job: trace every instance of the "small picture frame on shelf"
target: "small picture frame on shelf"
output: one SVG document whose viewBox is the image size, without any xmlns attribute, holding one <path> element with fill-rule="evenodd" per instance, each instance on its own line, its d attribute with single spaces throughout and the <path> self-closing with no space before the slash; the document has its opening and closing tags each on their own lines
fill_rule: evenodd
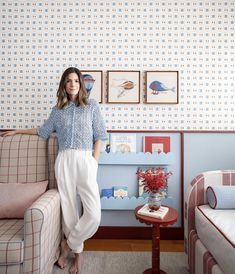
<svg viewBox="0 0 235 274">
<path fill-rule="evenodd" d="M 81 72 L 83 76 L 85 87 L 87 91 L 89 99 L 90 98 L 95 99 L 98 103 L 102 103 L 102 99 L 103 89 L 102 85 L 103 81 L 103 72 L 99 70 L 82 70 Z"/>
<path fill-rule="evenodd" d="M 130 103 L 135 104 L 139 104 L 140 102 L 140 71 L 107 71 L 108 84 L 107 85 L 107 103 L 118 103 L 116 104 L 124 103 L 128 104 Z"/>
<path fill-rule="evenodd" d="M 178 71 L 146 71 L 146 103 L 149 104 L 178 104 L 178 92 L 179 87 L 178 80 Z"/>
<path fill-rule="evenodd" d="M 112 133 L 110 136 L 110 151 L 114 153 L 117 152 L 127 153 L 132 152 L 136 152 L 136 134 L 128 133 L 129 134 L 119 133 Z"/>
<path fill-rule="evenodd" d="M 170 136 L 144 136 L 143 139 L 143 152 L 148 152 L 152 153 L 156 152 L 159 153 L 163 152 L 166 153 L 170 152 Z"/>
</svg>

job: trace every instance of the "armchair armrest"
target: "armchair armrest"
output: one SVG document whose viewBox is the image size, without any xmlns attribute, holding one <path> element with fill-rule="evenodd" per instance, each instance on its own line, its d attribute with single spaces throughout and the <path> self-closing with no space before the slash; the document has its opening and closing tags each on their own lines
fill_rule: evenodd
<svg viewBox="0 0 235 274">
<path fill-rule="evenodd" d="M 185 250 L 187 254 L 190 234 L 195 230 L 195 207 L 199 205 L 206 204 L 208 203 L 206 195 L 206 190 L 208 186 L 219 185 L 235 185 L 235 170 L 217 170 L 215 171 L 208 171 L 201 174 L 195 177 L 191 182 L 188 187 L 187 192 L 185 199 L 184 216 L 184 221 L 185 227 L 184 231 L 185 235 Z"/>
<path fill-rule="evenodd" d="M 48 272 L 48 268 L 52 268 L 53 264 L 56 259 L 56 255 L 60 241 L 61 235 L 61 221 L 60 198 L 58 191 L 54 189 L 51 189 L 46 192 L 36 201 L 27 209 L 24 215 L 24 258 L 23 273 L 39 274 L 43 274 Z"/>
</svg>

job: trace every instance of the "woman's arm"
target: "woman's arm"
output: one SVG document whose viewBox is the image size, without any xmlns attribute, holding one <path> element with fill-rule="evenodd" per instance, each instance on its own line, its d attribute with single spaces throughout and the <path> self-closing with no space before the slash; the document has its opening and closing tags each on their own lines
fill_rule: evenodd
<svg viewBox="0 0 235 274">
<path fill-rule="evenodd" d="M 98 139 L 94 144 L 94 151 L 93 156 L 96 160 L 98 162 L 100 154 L 101 147 L 102 141 Z"/>
<path fill-rule="evenodd" d="M 0 132 L 0 136 L 4 137 L 7 136 L 12 136 L 18 134 L 22 134 L 37 135 L 38 133 L 37 134 L 37 129 L 35 128 L 31 128 L 33 129 L 21 129 L 17 130 L 5 131 L 1 133 Z"/>
</svg>

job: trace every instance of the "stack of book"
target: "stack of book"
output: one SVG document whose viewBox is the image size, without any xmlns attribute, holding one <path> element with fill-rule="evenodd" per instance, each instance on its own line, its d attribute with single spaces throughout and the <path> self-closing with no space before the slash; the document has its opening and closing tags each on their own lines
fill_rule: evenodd
<svg viewBox="0 0 235 274">
<path fill-rule="evenodd" d="M 162 206 L 156 211 L 149 209 L 148 204 L 145 204 L 144 206 L 139 209 L 137 213 L 141 215 L 152 217 L 160 219 L 163 219 L 169 210 L 169 208 L 167 207 Z"/>
</svg>

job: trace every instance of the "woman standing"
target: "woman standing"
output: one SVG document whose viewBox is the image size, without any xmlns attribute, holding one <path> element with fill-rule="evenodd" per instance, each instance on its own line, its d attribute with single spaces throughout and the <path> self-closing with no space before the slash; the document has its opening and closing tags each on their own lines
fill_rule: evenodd
<svg viewBox="0 0 235 274">
<path fill-rule="evenodd" d="M 63 269 L 66 265 L 70 250 L 75 254 L 75 258 L 70 270 L 70 274 L 79 274 L 80 255 L 83 250 L 83 245 L 84 241 L 92 236 L 97 230 L 100 223 L 101 213 L 100 198 L 99 191 L 96 179 L 101 142 L 107 139 L 105 126 L 100 112 L 98 103 L 92 99 L 87 99 L 87 92 L 85 88 L 81 72 L 77 68 L 71 67 L 65 70 L 61 78 L 57 94 L 57 104 L 53 107 L 49 117 L 42 126 L 33 129 L 9 131 L 3 133 L 3 136 L 18 134 L 37 134 L 46 139 L 49 137 L 52 132 L 56 132 L 59 145 L 59 151 L 55 165 L 55 172 L 60 195 L 63 219 L 63 230 L 65 237 L 61 243 L 61 251 L 60 256 L 57 262 L 58 266 Z M 80 195 L 83 206 L 83 215 L 79 219 L 77 203 L 77 194 Z"/>
</svg>

